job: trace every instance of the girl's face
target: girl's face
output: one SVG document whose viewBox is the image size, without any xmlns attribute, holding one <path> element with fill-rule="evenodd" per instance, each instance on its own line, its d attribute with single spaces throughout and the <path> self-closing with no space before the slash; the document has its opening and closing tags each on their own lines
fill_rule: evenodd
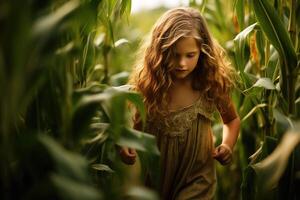
<svg viewBox="0 0 300 200">
<path fill-rule="evenodd" d="M 173 77 L 178 80 L 181 80 L 190 78 L 191 72 L 196 68 L 200 53 L 200 50 L 197 44 L 195 39 L 192 37 L 183 37 L 178 40 L 175 45 L 175 68 L 172 72 Z"/>
</svg>

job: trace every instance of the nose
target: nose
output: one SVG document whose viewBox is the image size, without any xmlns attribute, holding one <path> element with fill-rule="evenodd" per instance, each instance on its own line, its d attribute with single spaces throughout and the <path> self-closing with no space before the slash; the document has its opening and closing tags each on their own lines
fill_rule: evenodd
<svg viewBox="0 0 300 200">
<path fill-rule="evenodd" d="M 184 57 L 180 57 L 182 58 L 179 58 L 179 63 L 178 63 L 180 67 L 185 67 L 186 65 L 186 59 Z"/>
</svg>

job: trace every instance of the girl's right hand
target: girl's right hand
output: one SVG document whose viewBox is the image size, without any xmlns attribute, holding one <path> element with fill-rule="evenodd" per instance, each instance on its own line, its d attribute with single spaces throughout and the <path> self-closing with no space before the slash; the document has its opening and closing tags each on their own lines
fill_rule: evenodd
<svg viewBox="0 0 300 200">
<path fill-rule="evenodd" d="M 232 161 L 232 149 L 226 144 L 224 143 L 222 144 L 217 147 L 216 148 L 213 153 L 213 157 L 217 160 L 223 165 L 227 165 L 231 163 Z"/>
<path fill-rule="evenodd" d="M 136 162 L 136 158 L 137 154 L 135 149 L 126 147 L 121 147 L 119 152 L 121 157 L 121 159 L 125 164 L 132 165 Z"/>
</svg>

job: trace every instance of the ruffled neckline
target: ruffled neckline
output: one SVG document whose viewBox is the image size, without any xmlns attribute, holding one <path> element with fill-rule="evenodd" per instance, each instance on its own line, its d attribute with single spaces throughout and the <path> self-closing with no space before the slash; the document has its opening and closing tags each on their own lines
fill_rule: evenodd
<svg viewBox="0 0 300 200">
<path fill-rule="evenodd" d="M 170 111 L 165 117 L 158 119 L 152 119 L 152 120 L 148 118 L 147 123 L 148 124 L 147 129 L 154 133 L 158 133 L 158 132 L 172 136 L 176 136 L 184 134 L 184 132 L 192 127 L 192 123 L 200 116 L 204 119 L 212 121 L 214 120 L 213 115 L 214 110 L 215 112 L 215 106 L 212 102 L 208 102 L 201 94 L 200 97 L 192 104 L 182 108 L 175 110 Z"/>
<path fill-rule="evenodd" d="M 181 108 L 169 110 L 170 115 L 171 114 L 174 113 L 172 114 L 184 111 L 197 105 L 197 104 L 201 99 L 202 101 L 202 97 L 200 94 L 199 98 L 196 99 L 192 104 L 185 106 Z"/>
</svg>

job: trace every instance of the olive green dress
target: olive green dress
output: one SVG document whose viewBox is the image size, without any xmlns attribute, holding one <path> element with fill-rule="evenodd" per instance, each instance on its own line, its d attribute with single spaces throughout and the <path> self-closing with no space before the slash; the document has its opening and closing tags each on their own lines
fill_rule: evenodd
<svg viewBox="0 0 300 200">
<path fill-rule="evenodd" d="M 184 200 L 189 199 L 209 200 L 213 199 L 216 183 L 216 177 L 214 160 L 212 156 L 213 148 L 213 141 L 211 125 L 214 111 L 217 107 L 225 124 L 236 117 L 236 112 L 231 102 L 225 102 L 219 107 L 205 101 L 201 96 L 193 105 L 174 111 L 170 112 L 165 119 L 157 120 L 148 120 L 145 131 L 156 136 L 158 145 L 161 155 L 161 170 L 160 195 L 162 200 Z"/>
</svg>

